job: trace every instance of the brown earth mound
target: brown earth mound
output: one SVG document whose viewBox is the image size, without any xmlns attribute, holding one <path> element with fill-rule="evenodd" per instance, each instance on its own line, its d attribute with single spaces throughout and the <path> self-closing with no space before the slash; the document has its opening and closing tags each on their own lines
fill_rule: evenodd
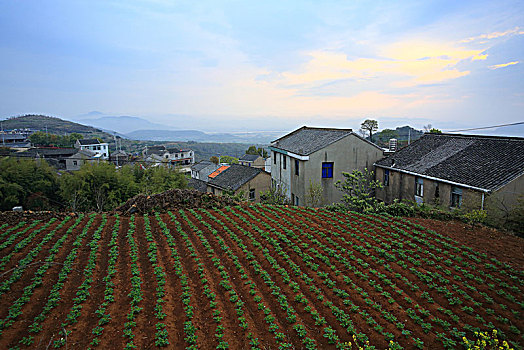
<svg viewBox="0 0 524 350">
<path fill-rule="evenodd" d="M 240 203 L 227 197 L 213 195 L 209 193 L 205 193 L 194 190 L 182 189 L 173 189 L 162 193 L 153 195 L 138 195 L 132 198 L 114 211 L 126 215 L 130 215 L 135 213 L 141 214 L 153 211 L 164 211 L 178 209 L 203 208 L 209 209 L 212 208 L 221 208 L 227 206 L 237 205 Z"/>
<path fill-rule="evenodd" d="M 0 212 L 0 223 L 7 223 L 10 225 L 15 225 L 21 221 L 25 221 L 40 220 L 47 221 L 54 217 L 62 219 L 68 215 L 76 215 L 73 213 L 64 213 L 48 211 L 24 211 L 20 212 L 10 211 Z"/>
</svg>

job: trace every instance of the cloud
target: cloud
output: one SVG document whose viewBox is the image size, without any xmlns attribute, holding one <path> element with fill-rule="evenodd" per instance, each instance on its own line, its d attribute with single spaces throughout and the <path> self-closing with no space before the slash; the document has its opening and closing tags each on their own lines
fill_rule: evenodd
<svg viewBox="0 0 524 350">
<path fill-rule="evenodd" d="M 470 74 L 470 70 L 458 70 L 457 65 L 465 61 L 485 60 L 487 56 L 482 48 L 474 50 L 446 43 L 434 43 L 430 42 L 406 40 L 392 44 L 378 50 L 378 58 L 368 58 L 348 59 L 347 55 L 339 52 L 321 51 L 314 51 L 306 54 L 311 58 L 308 62 L 294 72 L 285 72 L 281 74 L 283 85 L 295 87 L 299 86 L 310 87 L 315 84 L 346 79 L 352 79 L 358 81 L 389 78 L 395 80 L 389 83 L 389 87 L 411 87 L 430 84 L 440 83 Z"/>
<path fill-rule="evenodd" d="M 506 67 L 513 65 L 519 64 L 521 62 L 519 61 L 512 61 L 507 63 L 495 65 L 489 66 L 488 68 L 493 70 Z"/>
<path fill-rule="evenodd" d="M 483 43 L 487 42 L 486 41 L 486 40 L 490 40 L 507 36 L 512 35 L 520 35 L 524 34 L 524 30 L 522 30 L 518 27 L 502 32 L 494 32 L 471 37 L 465 39 L 460 42 L 467 43 L 476 41 L 480 41 Z"/>
</svg>

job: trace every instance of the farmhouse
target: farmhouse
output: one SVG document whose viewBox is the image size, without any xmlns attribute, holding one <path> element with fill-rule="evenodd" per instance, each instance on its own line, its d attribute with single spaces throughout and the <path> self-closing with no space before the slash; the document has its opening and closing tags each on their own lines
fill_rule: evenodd
<svg viewBox="0 0 524 350">
<path fill-rule="evenodd" d="M 201 180 L 207 182 L 208 180 L 208 176 L 213 172 L 218 169 L 218 165 L 212 162 L 207 160 L 203 160 L 191 166 L 191 178 Z"/>
<path fill-rule="evenodd" d="M 97 139 L 80 139 L 82 140 L 77 140 L 75 144 L 75 148 L 79 148 L 81 150 L 89 150 L 94 152 L 95 153 L 100 155 L 101 159 L 108 159 L 109 157 L 109 152 L 108 143 L 106 143 L 102 142 Z"/>
<path fill-rule="evenodd" d="M 272 185 L 282 189 L 294 205 L 307 205 L 306 197 L 310 183 L 320 185 L 323 191 L 322 206 L 341 201 L 342 193 L 335 186 L 336 182 L 343 179 L 342 172 L 351 172 L 356 169 L 361 170 L 372 167 L 374 163 L 383 156 L 383 150 L 373 143 L 366 140 L 355 133 L 350 129 L 315 128 L 305 126 L 272 142 L 270 146 L 272 162 L 271 176 L 272 180 Z"/>
<path fill-rule="evenodd" d="M 252 167 L 250 166 L 257 167 L 263 169 L 264 169 L 265 165 L 265 159 L 259 155 L 248 154 L 244 154 L 240 159 L 239 157 L 239 164 Z"/>
<path fill-rule="evenodd" d="M 142 153 L 144 160 L 151 163 L 162 164 L 167 165 L 171 167 L 179 167 L 182 172 L 191 173 L 191 167 L 195 161 L 194 156 L 194 152 L 188 149 L 168 148 L 164 146 L 149 146 L 144 149 Z"/>
<path fill-rule="evenodd" d="M 247 199 L 256 203 L 260 203 L 260 193 L 269 190 L 271 181 L 271 176 L 263 170 L 259 168 L 245 166 L 237 164 L 233 164 L 208 181 L 207 186 L 207 191 L 220 196 L 225 191 L 233 191 L 236 196 L 242 192 L 246 194 Z"/>
<path fill-rule="evenodd" d="M 450 134 L 439 134 L 427 133 L 420 139 L 390 156 L 376 162 L 376 178 L 383 182 L 384 188 L 376 192 L 377 198 L 389 204 L 396 199 L 401 200 L 414 201 L 420 204 L 437 204 L 446 208 L 489 209 L 488 211 L 511 210 L 524 195 L 524 138 Z"/>
</svg>

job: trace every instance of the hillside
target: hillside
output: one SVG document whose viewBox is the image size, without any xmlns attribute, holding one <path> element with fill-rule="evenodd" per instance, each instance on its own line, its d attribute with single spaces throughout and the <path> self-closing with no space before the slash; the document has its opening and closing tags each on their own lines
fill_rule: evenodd
<svg viewBox="0 0 524 350">
<path fill-rule="evenodd" d="M 227 207 L 220 209 L 190 209 L 145 215 L 121 216 L 106 214 L 82 214 L 41 221 L 0 222 L 1 275 L 0 348 L 34 348 L 49 344 L 53 348 L 146 349 L 164 346 L 171 348 L 233 349 L 262 348 L 353 349 L 359 346 L 370 349 L 462 349 L 463 339 L 475 340 L 475 332 L 497 329 L 499 339 L 506 339 L 514 348 L 521 348 L 523 279 L 522 262 L 522 242 L 516 236 L 509 240 L 497 239 L 497 249 L 491 249 L 489 243 L 493 232 L 475 228 L 472 232 L 486 247 L 465 245 L 457 236 L 467 231 L 463 224 L 434 227 L 430 220 L 421 225 L 407 219 L 333 212 L 322 209 L 256 205 L 247 207 Z"/>
<path fill-rule="evenodd" d="M 24 129 L 26 128 L 34 130 L 46 131 L 49 133 L 61 135 L 75 133 L 79 133 L 83 135 L 87 138 L 92 138 L 99 137 L 105 140 L 112 140 L 113 136 L 108 133 L 96 128 L 61 119 L 60 118 L 41 115 L 26 115 L 22 116 L 9 118 L 2 121 L 3 128 L 6 130 L 19 129 Z"/>
</svg>

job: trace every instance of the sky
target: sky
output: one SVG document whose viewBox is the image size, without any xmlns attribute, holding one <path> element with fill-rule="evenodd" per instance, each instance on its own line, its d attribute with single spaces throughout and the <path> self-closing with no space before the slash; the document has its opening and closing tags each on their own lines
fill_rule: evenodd
<svg viewBox="0 0 524 350">
<path fill-rule="evenodd" d="M 0 2 L 0 118 L 31 113 L 44 114 L 69 119 L 94 111 L 109 115 L 129 115 L 176 127 L 198 129 L 205 131 L 270 130 L 292 129 L 304 125 L 314 126 L 358 128 L 364 119 L 378 119 L 380 129 L 409 124 L 420 129 L 426 124 L 445 130 L 524 122 L 524 1 L 447 1 L 263 1 L 85 0 L 8 0 Z"/>
</svg>

